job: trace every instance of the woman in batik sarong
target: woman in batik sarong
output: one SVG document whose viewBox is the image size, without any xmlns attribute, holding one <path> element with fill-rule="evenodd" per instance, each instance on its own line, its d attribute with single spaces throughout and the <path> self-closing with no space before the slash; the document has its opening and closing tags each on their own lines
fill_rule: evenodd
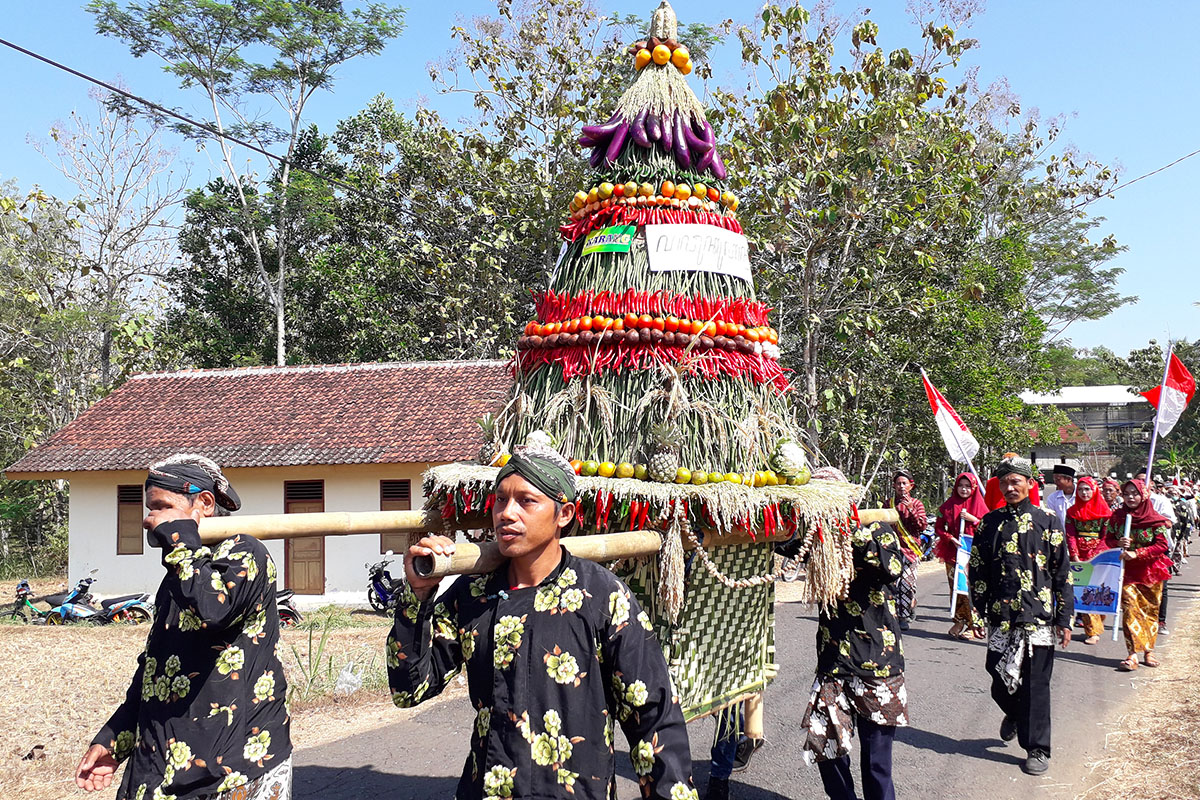
<svg viewBox="0 0 1200 800">
<path fill-rule="evenodd" d="M 957 477 L 952 495 L 939 507 L 938 517 L 935 523 L 935 555 L 946 567 L 949 590 L 953 595 L 960 542 L 960 535 L 973 536 L 977 525 L 988 510 L 977 478 L 972 472 L 964 472 Z M 982 620 L 972 608 L 969 595 L 961 594 L 956 599 L 952 626 L 948 633 L 951 637 L 967 639 L 972 635 L 979 640 L 987 637 Z"/>
<path fill-rule="evenodd" d="M 1077 481 L 1074 504 L 1066 511 L 1066 534 L 1071 560 L 1076 562 L 1089 561 L 1098 554 L 1110 548 L 1106 540 L 1108 521 L 1112 512 L 1091 476 L 1084 476 Z M 1096 645 L 1104 628 L 1104 615 L 1080 612 L 1079 617 L 1083 625 L 1085 636 L 1084 644 Z"/>
<path fill-rule="evenodd" d="M 1153 654 L 1159 628 L 1159 608 L 1165 582 L 1170 576 L 1171 561 L 1168 556 L 1167 532 L 1171 522 L 1153 510 L 1149 492 L 1141 480 L 1129 480 L 1122 487 L 1124 506 L 1113 513 L 1109 522 L 1107 540 L 1110 546 L 1123 548 L 1124 574 L 1121 602 L 1122 608 L 1122 626 L 1129 655 L 1118 667 L 1122 672 L 1138 669 L 1138 655 L 1143 654 L 1142 663 L 1149 667 L 1157 667 L 1160 663 Z M 1129 534 L 1125 535 L 1126 518 L 1131 520 Z"/>
<path fill-rule="evenodd" d="M 917 587 L 917 569 L 921 556 L 920 538 L 927 525 L 927 519 L 924 504 L 912 494 L 914 483 L 912 472 L 900 468 L 893 477 L 894 496 L 889 505 L 898 512 L 900 523 L 896 530 L 903 555 L 903 569 L 894 586 L 897 597 L 897 615 L 901 630 L 907 630 L 910 624 L 916 617 Z"/>
</svg>

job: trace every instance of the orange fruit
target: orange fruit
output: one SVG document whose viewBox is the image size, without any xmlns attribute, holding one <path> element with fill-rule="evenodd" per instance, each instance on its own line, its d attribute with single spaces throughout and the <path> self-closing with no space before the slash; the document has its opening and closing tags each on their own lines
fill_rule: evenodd
<svg viewBox="0 0 1200 800">
<path fill-rule="evenodd" d="M 682 70 L 685 64 L 690 61 L 690 53 L 687 47 L 683 46 L 679 46 L 671 53 L 670 60 L 673 65 Z"/>
<path fill-rule="evenodd" d="M 665 65 L 671 58 L 671 51 L 666 45 L 660 44 L 654 48 L 651 54 L 654 63 L 660 65 Z"/>
<path fill-rule="evenodd" d="M 652 55 L 651 51 L 645 48 L 641 48 L 635 55 L 635 70 L 642 70 L 652 59 Z"/>
<path fill-rule="evenodd" d="M 675 197 L 680 200 L 683 201 L 687 200 L 691 195 L 691 189 L 689 184 L 676 184 L 675 191 Z"/>
<path fill-rule="evenodd" d="M 668 198 L 673 196 L 675 191 L 675 184 L 669 180 L 664 180 L 661 187 L 661 194 Z"/>
</svg>

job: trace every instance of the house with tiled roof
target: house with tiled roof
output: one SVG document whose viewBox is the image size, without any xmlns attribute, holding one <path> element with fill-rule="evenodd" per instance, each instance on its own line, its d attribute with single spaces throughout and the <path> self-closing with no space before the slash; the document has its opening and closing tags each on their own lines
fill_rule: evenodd
<svg viewBox="0 0 1200 800">
<path fill-rule="evenodd" d="M 262 514 L 409 509 L 421 507 L 421 474 L 431 465 L 475 458 L 482 441 L 477 419 L 501 406 L 511 380 L 508 366 L 502 361 L 394 363 L 194 370 L 136 375 L 4 471 L 8 479 L 60 479 L 69 482 L 69 566 L 71 578 L 97 567 L 97 588 L 103 595 L 153 590 L 162 574 L 158 554 L 146 546 L 140 523 L 144 515 L 142 485 L 148 465 L 176 452 L 204 453 L 222 466 L 244 503 L 240 514 Z M 363 562 L 378 560 L 381 553 L 404 548 L 404 536 L 380 534 L 339 537 L 313 537 L 266 543 L 280 568 L 280 583 L 298 593 L 338 601 L 363 601 L 367 578 Z"/>
</svg>

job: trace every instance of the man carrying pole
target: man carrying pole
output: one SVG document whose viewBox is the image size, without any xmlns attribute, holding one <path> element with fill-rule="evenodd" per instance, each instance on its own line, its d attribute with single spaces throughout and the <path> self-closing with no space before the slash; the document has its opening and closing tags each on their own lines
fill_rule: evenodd
<svg viewBox="0 0 1200 800">
<path fill-rule="evenodd" d="M 276 569 L 264 545 L 250 536 L 234 535 L 211 548 L 202 544 L 197 526 L 201 518 L 226 515 L 240 507 L 240 500 L 218 466 L 204 456 L 176 455 L 151 467 L 145 485 L 148 513 L 144 521 L 149 545 L 161 549 L 167 573 L 156 594 L 153 625 L 126 698 L 97 735 L 77 768 L 76 784 L 88 792 L 109 787 L 120 763 L 129 760 L 117 800 L 161 798 L 220 800 L 287 800 L 291 795 L 291 751 L 284 671 L 275 653 L 279 630 L 275 593 Z"/>
<path fill-rule="evenodd" d="M 1051 747 L 1050 688 L 1054 657 L 1055 631 L 1064 650 L 1070 642 L 1074 604 L 1067 542 L 1055 515 L 1033 506 L 1028 499 L 1033 472 L 1029 460 L 1014 457 L 1001 462 L 996 472 L 1007 505 L 985 515 L 975 536 L 969 564 L 969 576 L 974 607 L 987 619 L 989 634 L 986 668 L 992 677 L 991 696 L 1004 713 L 999 735 L 1006 742 L 1016 738 L 1028 754 L 1022 770 L 1034 776 L 1048 771 Z"/>
<path fill-rule="evenodd" d="M 489 574 L 461 577 L 441 597 L 435 597 L 439 579 L 419 577 L 412 564 L 416 558 L 454 552 L 453 540 L 429 535 L 408 550 L 405 588 L 386 647 L 389 683 L 396 706 L 411 707 L 440 693 L 456 673 L 465 667 L 476 716 L 468 757 L 456 793 L 456 798 L 569 797 L 586 800 L 615 797 L 614 727 L 619 722 L 629 742 L 632 762 L 644 797 L 666 800 L 695 800 L 698 794 L 691 784 L 691 756 L 682 712 L 649 620 L 626 585 L 601 566 L 573 556 L 560 545 L 560 537 L 575 525 L 576 476 L 568 461 L 549 447 L 521 446 L 497 475 L 491 516 L 499 547 L 507 562 Z"/>
</svg>

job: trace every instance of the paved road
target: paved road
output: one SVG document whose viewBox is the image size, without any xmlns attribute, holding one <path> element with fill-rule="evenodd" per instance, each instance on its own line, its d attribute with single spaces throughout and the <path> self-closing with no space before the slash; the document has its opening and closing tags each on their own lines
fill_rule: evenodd
<svg viewBox="0 0 1200 800">
<path fill-rule="evenodd" d="M 1024 754 L 1014 744 L 1006 746 L 998 739 L 999 713 L 988 696 L 983 644 L 948 640 L 948 597 L 944 573 L 937 571 L 921 575 L 919 618 L 905 637 L 911 727 L 899 730 L 894 755 L 898 795 L 903 798 L 942 798 L 983 797 L 987 800 L 1070 799 L 1085 786 L 1086 764 L 1103 755 L 1105 722 L 1112 719 L 1153 671 L 1145 669 L 1129 674 L 1115 672 L 1116 663 L 1125 656 L 1123 641 L 1113 642 L 1107 633 L 1098 646 L 1075 644 L 1057 656 L 1054 675 L 1053 754 L 1050 774 L 1036 778 L 1023 775 L 1018 766 Z M 371 797 L 420 800 L 451 797 L 466 754 L 472 716 L 464 699 L 436 703 L 427 710 L 393 726 L 295 753 L 296 800 L 354 800 Z M 816 768 L 804 763 L 792 743 L 812 682 L 816 617 L 800 604 L 782 602 L 777 605 L 777 647 L 782 673 L 769 689 L 766 702 L 766 747 L 755 757 L 751 770 L 736 777 L 732 795 L 747 800 L 823 797 Z M 709 720 L 690 725 L 695 778 L 703 798 L 713 726 Z M 1195 566 L 1171 583 L 1172 618 L 1200 595 Z M 626 757 L 621 758 L 620 797 L 638 798 Z M 1170 658 L 1170 636 L 1162 640 L 1160 656 Z"/>
</svg>

